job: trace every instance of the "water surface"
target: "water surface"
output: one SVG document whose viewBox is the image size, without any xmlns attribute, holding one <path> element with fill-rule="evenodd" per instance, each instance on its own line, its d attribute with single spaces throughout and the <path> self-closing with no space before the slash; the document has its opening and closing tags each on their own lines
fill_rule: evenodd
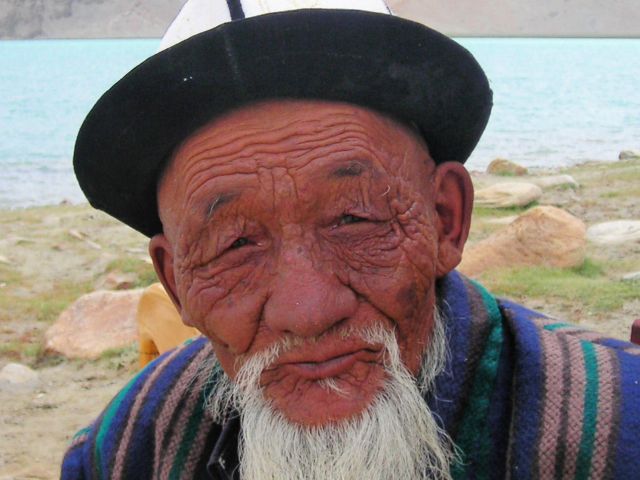
<svg viewBox="0 0 640 480">
<path fill-rule="evenodd" d="M 468 163 L 469 168 L 482 169 L 496 156 L 509 158 L 527 166 L 561 166 L 589 160 L 615 160 L 620 149 L 640 149 L 640 39 L 504 39 L 475 38 L 458 40 L 476 56 L 487 73 L 494 93 L 494 110 L 486 132 Z M 75 136 L 84 116 L 102 93 L 126 72 L 156 50 L 160 40 L 49 40 L 0 42 L 0 169 L 0 208 L 58 203 L 65 198 L 77 202 L 85 200 L 73 177 L 71 161 Z"/>
</svg>

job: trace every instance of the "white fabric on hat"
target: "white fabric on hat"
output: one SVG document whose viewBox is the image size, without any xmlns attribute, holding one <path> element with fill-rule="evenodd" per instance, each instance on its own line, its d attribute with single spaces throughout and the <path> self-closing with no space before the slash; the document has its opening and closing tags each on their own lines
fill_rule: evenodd
<svg viewBox="0 0 640 480">
<path fill-rule="evenodd" d="M 232 16 L 230 12 L 229 3 L 235 3 L 241 7 L 245 17 L 251 17 L 269 13 L 310 8 L 339 9 L 351 9 L 368 11 L 387 14 L 391 13 L 389 9 L 383 0 L 327 0 L 234 0 L 230 2 L 223 0 L 188 0 L 168 29 L 162 39 L 159 50 L 163 50 L 192 36 L 232 20 Z"/>
<path fill-rule="evenodd" d="M 243 0 L 241 1 L 246 17 L 256 16 L 261 14 L 300 9 L 309 8 L 342 9 L 350 9 L 370 11 L 380 13 L 390 13 L 383 0 L 280 0 Z"/>
<path fill-rule="evenodd" d="M 159 51 L 166 49 L 192 36 L 212 28 L 215 26 L 231 21 L 231 17 L 226 0 L 188 0 L 167 30 L 161 41 Z"/>
</svg>

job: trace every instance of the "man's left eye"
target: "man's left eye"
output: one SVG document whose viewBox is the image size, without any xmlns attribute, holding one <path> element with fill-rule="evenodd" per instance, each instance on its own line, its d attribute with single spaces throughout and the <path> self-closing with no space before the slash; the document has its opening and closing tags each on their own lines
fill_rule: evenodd
<svg viewBox="0 0 640 480">
<path fill-rule="evenodd" d="M 338 223 L 338 226 L 346 225 L 350 224 L 363 222 L 367 220 L 367 219 L 353 215 L 349 214 L 346 214 L 341 217 Z"/>
</svg>

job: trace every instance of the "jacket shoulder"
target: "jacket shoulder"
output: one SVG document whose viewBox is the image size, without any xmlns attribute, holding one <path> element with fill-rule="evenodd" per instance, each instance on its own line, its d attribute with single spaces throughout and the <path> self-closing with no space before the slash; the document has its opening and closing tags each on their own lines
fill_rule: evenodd
<svg viewBox="0 0 640 480">
<path fill-rule="evenodd" d="M 513 412 L 512 437 L 514 444 L 511 470 L 519 478 L 556 478 L 560 476 L 574 478 L 633 478 L 640 469 L 640 394 L 640 347 L 575 325 L 554 319 L 511 302 L 499 301 L 505 323 L 513 338 L 514 352 Z"/>
</svg>

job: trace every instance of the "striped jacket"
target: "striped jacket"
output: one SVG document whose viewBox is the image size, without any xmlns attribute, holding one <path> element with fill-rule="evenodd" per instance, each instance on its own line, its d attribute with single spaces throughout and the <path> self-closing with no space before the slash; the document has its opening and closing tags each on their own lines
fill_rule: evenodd
<svg viewBox="0 0 640 480">
<path fill-rule="evenodd" d="M 628 343 L 612 339 L 554 320 L 507 301 L 497 300 L 477 284 L 454 272 L 440 281 L 438 288 L 451 350 L 445 371 L 435 380 L 437 394 L 426 399 L 438 419 L 460 449 L 461 461 L 453 466 L 452 473 L 455 479 L 640 479 L 640 348 Z M 200 338 L 162 356 L 142 371 L 119 393 L 96 421 L 76 435 L 65 457 L 62 469 L 62 479 L 146 479 L 237 478 L 237 441 L 240 427 L 237 418 L 222 426 L 211 421 L 204 408 L 208 387 L 214 379 L 201 373 L 215 360 L 209 341 Z"/>
</svg>

